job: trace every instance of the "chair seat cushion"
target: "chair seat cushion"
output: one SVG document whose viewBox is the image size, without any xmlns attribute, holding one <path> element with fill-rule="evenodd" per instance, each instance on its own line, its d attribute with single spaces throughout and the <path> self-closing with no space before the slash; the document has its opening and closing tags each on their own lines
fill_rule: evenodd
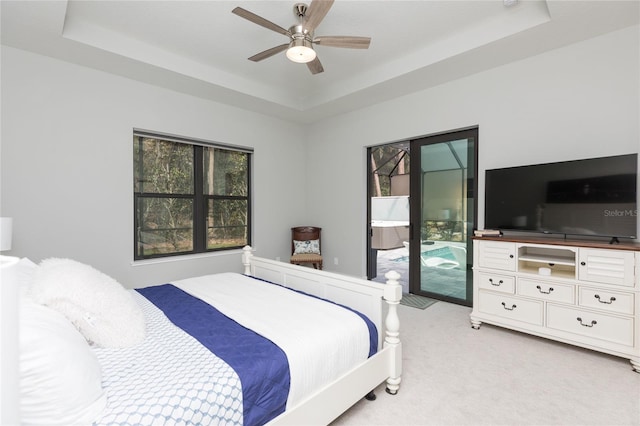
<svg viewBox="0 0 640 426">
<path fill-rule="evenodd" d="M 291 256 L 291 262 L 322 262 L 322 256 L 317 254 L 296 254 Z"/>
</svg>

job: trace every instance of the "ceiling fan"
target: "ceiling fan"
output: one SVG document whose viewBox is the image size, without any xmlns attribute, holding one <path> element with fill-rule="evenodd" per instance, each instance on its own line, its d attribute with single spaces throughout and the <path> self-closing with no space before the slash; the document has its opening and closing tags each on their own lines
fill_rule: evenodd
<svg viewBox="0 0 640 426">
<path fill-rule="evenodd" d="M 343 36 L 314 36 L 314 31 L 324 18 L 333 4 L 335 0 L 312 0 L 309 6 L 301 2 L 294 5 L 294 16 L 298 18 L 299 23 L 285 29 L 270 21 L 240 7 L 233 8 L 233 13 L 254 23 L 289 37 L 290 41 L 284 44 L 268 49 L 250 57 L 248 59 L 255 62 L 261 61 L 286 50 L 287 57 L 293 62 L 306 63 L 311 73 L 316 74 L 323 72 L 323 67 L 313 47 L 314 44 L 323 46 L 360 49 L 368 49 L 371 37 Z"/>
</svg>

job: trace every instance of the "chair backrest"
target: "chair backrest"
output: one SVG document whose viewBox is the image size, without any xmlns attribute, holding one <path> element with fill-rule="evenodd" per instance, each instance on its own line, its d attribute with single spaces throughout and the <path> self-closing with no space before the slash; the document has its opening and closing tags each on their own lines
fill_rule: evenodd
<svg viewBox="0 0 640 426">
<path fill-rule="evenodd" d="M 321 250 L 320 240 L 321 228 L 317 227 L 309 226 L 300 226 L 291 228 L 292 233 L 291 252 L 292 254 L 294 251 L 294 240 L 299 241 L 318 240 L 320 248 Z"/>
</svg>

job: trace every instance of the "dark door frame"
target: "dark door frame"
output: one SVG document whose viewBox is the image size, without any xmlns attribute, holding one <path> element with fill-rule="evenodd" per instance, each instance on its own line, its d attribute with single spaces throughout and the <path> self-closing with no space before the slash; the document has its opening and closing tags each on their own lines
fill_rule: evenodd
<svg viewBox="0 0 640 426">
<path fill-rule="evenodd" d="M 473 198 L 473 221 L 467 234 L 467 258 L 472 260 L 472 247 L 471 238 L 473 234 L 473 229 L 477 225 L 478 203 L 478 140 L 479 126 L 465 128 L 436 134 L 410 140 L 410 153 L 412 160 L 410 181 L 411 199 L 415 201 L 410 204 L 410 221 L 411 225 L 410 252 L 410 268 L 409 272 L 410 292 L 445 301 L 472 307 L 472 262 L 467 265 L 467 296 L 465 300 L 450 297 L 443 295 L 433 294 L 420 290 L 421 270 L 420 254 L 421 248 L 421 194 L 416 193 L 421 189 L 421 175 L 422 168 L 420 150 L 423 145 L 430 145 L 463 139 L 473 139 L 474 143 L 472 159 L 473 163 L 468 165 L 474 169 L 468 171 L 467 179 L 473 179 L 473 185 L 467 185 L 467 198 Z"/>
</svg>

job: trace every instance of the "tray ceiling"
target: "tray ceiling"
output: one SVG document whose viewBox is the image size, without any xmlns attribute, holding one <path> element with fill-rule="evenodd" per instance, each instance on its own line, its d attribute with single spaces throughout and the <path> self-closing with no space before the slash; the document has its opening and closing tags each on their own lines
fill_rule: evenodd
<svg viewBox="0 0 640 426">
<path fill-rule="evenodd" d="M 638 1 L 518 1 L 508 7 L 503 0 L 441 1 L 357 1 L 337 0 L 316 31 L 316 35 L 346 35 L 369 36 L 373 39 L 368 51 L 315 46 L 325 70 L 322 74 L 311 75 L 304 64 L 291 63 L 282 53 L 257 63 L 246 60 L 252 55 L 287 41 L 286 37 L 231 14 L 233 7 L 240 6 L 286 28 L 296 23 L 292 1 L 21 1 L 2 0 L 1 4 L 2 44 L 35 52 L 200 97 L 298 122 L 310 122 L 393 98 L 638 23 L 639 12 Z"/>
</svg>

